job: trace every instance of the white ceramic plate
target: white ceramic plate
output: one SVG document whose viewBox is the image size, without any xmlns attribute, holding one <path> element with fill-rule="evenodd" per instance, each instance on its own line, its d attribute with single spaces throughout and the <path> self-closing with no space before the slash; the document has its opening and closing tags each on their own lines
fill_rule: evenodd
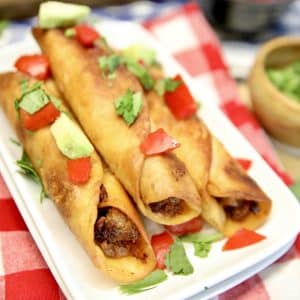
<svg viewBox="0 0 300 300">
<path fill-rule="evenodd" d="M 294 242 L 294 239 L 286 245 L 275 253 L 271 255 L 262 261 L 250 267 L 243 271 L 238 273 L 231 277 L 221 282 L 210 287 L 188 299 L 190 300 L 203 300 L 210 299 L 224 292 L 246 280 L 252 276 L 256 274 L 270 265 L 274 262 L 290 249 Z"/>
<path fill-rule="evenodd" d="M 273 207 L 269 220 L 259 231 L 268 237 L 262 242 L 246 248 L 233 251 L 221 252 L 223 241 L 215 244 L 208 258 L 202 259 L 193 256 L 193 249 L 189 244 L 185 247 L 195 270 L 191 276 L 169 276 L 168 280 L 152 290 L 135 296 L 130 296 L 130 299 L 149 299 L 156 297 L 163 299 L 182 299 L 203 291 L 207 287 L 211 287 L 242 272 L 247 270 L 252 266 L 262 263 L 285 247 L 294 239 L 300 228 L 300 208 L 296 200 L 287 188 L 219 110 L 211 105 L 208 99 L 204 99 L 200 114 L 214 134 L 222 141 L 234 156 L 248 158 L 253 161 L 250 173 L 273 201 Z M 77 299 L 128 299 L 128 296 L 120 294 L 117 285 L 103 275 L 92 263 L 68 228 L 50 200 L 45 200 L 42 205 L 39 201 L 39 188 L 17 172 L 15 161 L 21 156 L 21 150 L 9 141 L 9 137 L 16 137 L 0 109 L 0 170 L 14 196 L 16 203 L 45 259 L 61 287 L 68 298 Z M 181 73 L 193 91 L 195 90 L 186 74 L 151 37 L 138 24 L 115 22 L 104 22 L 96 26 L 115 47 L 124 47 L 133 42 L 139 42 L 155 49 L 168 74 Z M 21 54 L 37 52 L 38 48 L 33 40 L 29 38 L 24 42 L 5 48 L 0 49 L 1 64 L 0 71 L 11 70 L 16 58 Z M 195 95 L 196 99 L 201 98 L 198 91 Z"/>
</svg>

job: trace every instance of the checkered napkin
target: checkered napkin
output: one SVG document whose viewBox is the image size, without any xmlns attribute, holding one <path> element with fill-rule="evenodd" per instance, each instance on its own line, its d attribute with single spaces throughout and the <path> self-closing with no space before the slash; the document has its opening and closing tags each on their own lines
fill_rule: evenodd
<svg viewBox="0 0 300 300">
<path fill-rule="evenodd" d="M 292 183 L 291 178 L 281 169 L 276 156 L 264 132 L 253 116 L 239 100 L 235 84 L 229 75 L 227 67 L 223 60 L 218 40 L 203 16 L 199 7 L 194 2 L 180 7 L 165 16 L 148 21 L 143 24 L 170 52 L 184 67 L 192 77 L 196 86 L 203 91 L 207 90 L 215 92 L 206 96 L 217 104 L 279 175 L 288 185 Z M 51 300 L 64 299 L 63 295 L 41 256 L 0 175 L 0 300 L 5 299 L 24 300 L 47 299 Z M 287 254 L 276 263 L 238 286 L 217 297 L 221 300 L 227 300 L 238 299 L 242 300 L 291 299 L 300 299 L 300 291 L 298 281 L 300 273 L 300 256 L 300 237 L 297 242 Z M 214 89 L 205 89 L 209 84 Z M 286 282 L 283 289 L 282 282 Z"/>
</svg>

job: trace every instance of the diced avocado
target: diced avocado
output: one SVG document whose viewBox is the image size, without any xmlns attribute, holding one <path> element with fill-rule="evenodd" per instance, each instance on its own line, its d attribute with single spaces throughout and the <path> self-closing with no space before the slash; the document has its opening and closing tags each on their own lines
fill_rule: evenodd
<svg viewBox="0 0 300 300">
<path fill-rule="evenodd" d="M 141 60 L 147 65 L 152 65 L 155 61 L 155 56 L 156 58 L 155 52 L 154 50 L 146 47 L 142 45 L 136 44 L 134 44 L 123 50 L 122 54 L 127 58 L 132 59 L 136 62 L 140 61 Z"/>
<path fill-rule="evenodd" d="M 31 114 L 33 114 L 38 111 L 43 107 L 49 102 L 49 99 L 47 95 L 43 90 L 39 88 L 31 91 L 25 94 L 19 104 L 19 107 Z"/>
<path fill-rule="evenodd" d="M 72 4 L 55 1 L 48 1 L 50 2 L 45 2 L 40 5 L 38 17 L 39 21 L 39 26 L 46 29 L 51 28 L 71 26 L 76 24 L 82 20 L 90 13 L 90 7 L 83 5 Z"/>
<path fill-rule="evenodd" d="M 90 156 L 94 149 L 92 145 L 87 138 L 83 132 L 75 122 L 68 117 L 65 113 L 61 113 L 59 118 L 53 123 L 50 129 L 54 137 L 56 143 L 60 151 L 66 156 L 70 159 L 75 159 Z"/>
</svg>

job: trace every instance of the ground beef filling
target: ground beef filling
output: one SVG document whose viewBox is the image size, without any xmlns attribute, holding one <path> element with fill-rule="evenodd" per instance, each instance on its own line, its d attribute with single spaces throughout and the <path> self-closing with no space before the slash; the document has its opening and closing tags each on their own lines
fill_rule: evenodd
<svg viewBox="0 0 300 300">
<path fill-rule="evenodd" d="M 181 199 L 174 197 L 170 197 L 166 199 L 158 202 L 152 203 L 149 204 L 150 208 L 151 208 L 152 212 L 156 213 L 160 213 L 164 215 L 170 216 L 172 217 L 182 212 L 184 208 L 184 201 Z"/>
<path fill-rule="evenodd" d="M 138 248 L 139 248 L 137 244 L 140 237 L 139 232 L 135 224 L 130 221 L 127 216 L 115 208 L 109 208 L 105 209 L 98 210 L 98 216 L 97 220 L 95 224 L 95 241 L 101 248 L 106 256 L 115 258 L 129 256 L 133 255 L 137 257 L 143 254 L 138 253 Z"/>
<path fill-rule="evenodd" d="M 224 206 L 225 211 L 226 213 L 232 220 L 237 221 L 243 221 L 250 213 L 257 214 L 259 211 L 259 207 L 257 203 L 253 201 L 239 200 L 235 200 L 232 204 L 226 205 L 225 203 L 229 201 L 225 201 Z"/>
</svg>

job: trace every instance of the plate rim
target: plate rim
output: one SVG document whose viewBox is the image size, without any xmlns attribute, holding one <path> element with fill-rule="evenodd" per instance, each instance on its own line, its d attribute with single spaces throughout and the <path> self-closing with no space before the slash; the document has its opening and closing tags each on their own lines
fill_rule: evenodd
<svg viewBox="0 0 300 300">
<path fill-rule="evenodd" d="M 142 30 L 144 34 L 148 36 L 147 38 L 152 40 L 152 43 L 161 49 L 159 50 L 169 57 L 172 63 L 187 82 L 187 83 L 192 89 L 193 94 L 196 93 L 192 78 L 187 73 L 171 56 L 154 38 L 150 33 L 149 33 L 139 24 L 126 21 L 103 21 L 103 22 L 127 24 L 134 25 L 137 29 Z M 44 244 L 41 248 L 45 247 L 44 251 L 40 249 L 48 265 L 57 280 L 55 274 L 56 272 L 60 274 L 59 268 L 55 264 L 55 259 L 51 258 L 51 254 L 47 253 L 48 249 L 47 244 L 43 239 L 43 235 L 40 234 L 34 221 L 33 224 L 27 227 L 30 228 L 30 232 L 33 236 L 35 241 L 39 248 L 41 243 Z M 244 144 L 247 143 L 251 148 L 255 159 L 260 161 L 260 164 L 264 165 L 263 167 L 268 169 L 268 172 L 273 172 L 272 176 L 275 174 L 267 164 L 260 156 L 253 147 L 246 139 L 232 124 L 222 112 L 214 104 L 212 109 L 224 120 L 221 122 L 227 122 L 227 125 L 234 129 L 235 133 L 239 135 L 238 139 L 242 139 Z M 15 186 L 16 191 L 13 193 L 17 194 L 17 201 L 14 194 L 15 203 L 21 212 L 25 210 L 19 207 L 23 205 L 26 206 L 26 202 L 23 198 L 19 190 L 17 182 L 13 179 L 14 177 L 5 161 L 2 147 L 0 147 L 0 157 L 1 161 L 0 166 L 1 170 L 5 168 L 9 175 L 8 181 L 11 181 Z M 192 296 L 202 291 L 201 287 L 204 286 L 203 284 L 199 285 L 193 283 L 187 287 L 181 290 L 173 299 L 180 299 Z M 265 251 L 258 256 L 257 263 L 270 256 L 296 236 L 300 229 L 300 223 L 299 228 L 295 228 L 295 232 L 282 239 L 280 245 L 274 250 L 270 250 L 266 256 Z M 220 275 L 217 280 L 215 278 L 210 281 L 217 281 L 212 285 L 209 280 L 206 280 L 205 285 L 211 286 L 212 286 L 225 280 L 238 273 L 237 269 L 243 269 L 241 272 L 249 267 L 252 263 L 248 263 L 244 262 L 243 266 L 233 267 L 230 268 L 231 271 L 223 280 Z M 30 40 L 26 39 L 22 41 L 8 46 L 0 48 L 0 53 L 7 51 L 12 51 L 23 47 L 27 48 L 35 44 L 29 44 Z M 62 288 L 62 281 L 64 284 L 64 279 L 58 280 L 58 282 L 65 294 L 66 287 Z M 276 178 L 277 184 L 281 184 L 287 190 L 289 189 L 281 182 L 279 178 Z M 30 212 L 27 211 L 29 218 L 34 219 Z M 4 142 L 0 141 L 1 146 L 5 146 Z M 5 181 L 6 181 L 4 173 L 2 171 L 2 175 Z M 102 22 L 96 24 L 96 27 L 101 25 Z M 37 229 L 37 233 L 33 233 L 31 232 Z M 36 227 L 32 231 L 31 226 Z M 300 208 L 297 206 L 298 211 L 300 212 Z M 25 223 L 27 223 L 22 213 Z M 74 295 L 70 297 L 76 299 Z M 294 206 L 295 205 L 297 200 L 295 199 Z M 270 246 L 266 249 L 272 249 Z M 52 267 L 54 271 L 50 268 L 53 263 Z M 2 164 L 6 167 L 1 167 Z M 72 292 L 67 294 L 72 295 Z M 9 191 L 13 194 L 12 190 Z M 209 105 L 206 102 L 205 105 Z"/>
</svg>

